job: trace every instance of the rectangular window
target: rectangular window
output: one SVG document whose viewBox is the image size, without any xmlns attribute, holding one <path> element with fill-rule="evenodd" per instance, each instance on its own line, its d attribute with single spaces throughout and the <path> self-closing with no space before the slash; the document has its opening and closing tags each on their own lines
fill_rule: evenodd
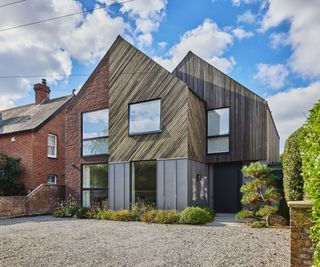
<svg viewBox="0 0 320 267">
<path fill-rule="evenodd" d="M 82 114 L 82 136 L 83 140 L 82 145 L 82 156 L 89 156 L 109 154 L 109 122 L 108 124 L 109 118 L 109 109 L 102 109 L 100 110 L 86 112 Z"/>
<path fill-rule="evenodd" d="M 82 203 L 83 207 L 98 206 L 102 208 L 108 208 L 108 164 L 92 164 L 88 165 L 82 165 Z"/>
<path fill-rule="evenodd" d="M 221 109 L 209 110 L 207 113 L 207 154 L 218 153 L 224 153 L 229 152 L 229 108 L 219 108 Z"/>
<path fill-rule="evenodd" d="M 160 99 L 154 100 L 138 103 L 134 103 L 129 105 L 129 135 L 135 135 L 160 132 L 161 130 L 161 101 Z"/>
<path fill-rule="evenodd" d="M 48 178 L 47 183 L 50 184 L 57 184 L 57 176 L 55 175 L 48 175 Z"/>
<path fill-rule="evenodd" d="M 152 161 L 146 161 L 132 162 L 131 165 L 131 203 L 139 202 L 143 202 L 152 205 L 156 206 L 156 160 Z"/>
<path fill-rule="evenodd" d="M 47 156 L 51 158 L 57 158 L 57 136 L 53 134 L 48 134 L 48 151 Z"/>
</svg>

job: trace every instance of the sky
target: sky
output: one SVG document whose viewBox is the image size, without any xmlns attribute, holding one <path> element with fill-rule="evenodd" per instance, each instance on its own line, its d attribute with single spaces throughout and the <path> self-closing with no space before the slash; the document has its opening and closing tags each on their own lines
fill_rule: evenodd
<svg viewBox="0 0 320 267">
<path fill-rule="evenodd" d="M 9 0 L 0 0 L 0 110 L 34 102 L 33 84 L 40 82 L 41 78 L 46 78 L 51 90 L 51 98 L 70 94 L 73 89 L 79 90 L 90 74 L 119 34 L 167 69 L 171 71 L 186 54 L 190 50 L 221 70 L 268 101 L 281 138 L 281 151 L 287 137 L 302 125 L 314 103 L 320 98 L 320 0 L 158 0 L 113 0 L 80 1 L 68 0 L 26 0 L 10 5 L 4 5 L 17 1 Z M 9 29 L 16 26 L 87 10 L 87 12 L 80 14 L 29 26 Z"/>
</svg>

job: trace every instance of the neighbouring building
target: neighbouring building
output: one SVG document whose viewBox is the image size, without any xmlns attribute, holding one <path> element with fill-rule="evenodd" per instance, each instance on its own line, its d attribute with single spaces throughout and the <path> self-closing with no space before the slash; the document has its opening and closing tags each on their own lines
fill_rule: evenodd
<svg viewBox="0 0 320 267">
<path fill-rule="evenodd" d="M 279 137 L 266 100 L 257 95 L 192 53 L 190 51 L 172 73 L 168 71 L 119 36 L 66 110 L 66 194 L 74 196 L 85 206 L 97 204 L 114 209 L 122 209 L 129 208 L 130 204 L 139 201 L 153 202 L 158 208 L 171 209 L 181 209 L 191 205 L 209 206 L 220 212 L 237 212 L 240 208 L 240 187 L 242 183 L 241 169 L 243 165 L 253 161 L 262 161 L 268 163 L 279 161 Z"/>
<path fill-rule="evenodd" d="M 72 96 L 67 96 L 50 100 L 50 89 L 47 85 L 44 78 L 41 83 L 34 85 L 35 97 L 35 103 L 0 111 L 0 152 L 4 153 L 10 156 L 21 159 L 21 163 L 24 170 L 23 174 L 19 177 L 20 181 L 24 183 L 27 191 L 31 191 L 43 183 L 60 184 L 64 184 L 65 176 L 65 109 Z"/>
</svg>

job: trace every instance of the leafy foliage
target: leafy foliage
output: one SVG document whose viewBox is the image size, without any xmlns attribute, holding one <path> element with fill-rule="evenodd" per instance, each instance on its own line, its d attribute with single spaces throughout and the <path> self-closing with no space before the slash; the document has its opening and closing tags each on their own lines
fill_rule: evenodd
<svg viewBox="0 0 320 267">
<path fill-rule="evenodd" d="M 263 228 L 267 227 L 267 225 L 266 221 L 253 221 L 255 222 L 250 222 L 247 224 L 253 228 Z"/>
<path fill-rule="evenodd" d="M 278 207 L 274 207 L 280 198 L 280 194 L 278 190 L 275 186 L 275 180 L 271 172 L 271 169 L 259 162 L 256 162 L 244 167 L 243 167 L 242 171 L 244 176 L 251 179 L 243 185 L 240 190 L 244 194 L 241 201 L 247 208 L 237 214 L 237 218 L 244 218 L 253 217 L 257 219 L 264 217 L 269 213 L 275 213 Z"/>
<path fill-rule="evenodd" d="M 179 222 L 180 214 L 180 213 L 174 210 L 150 210 L 141 215 L 140 220 L 144 222 L 150 223 L 167 224 L 175 224 Z"/>
<path fill-rule="evenodd" d="M 58 202 L 56 205 L 55 211 L 53 212 L 53 216 L 56 217 L 73 217 L 78 211 L 81 208 L 75 198 L 69 196 L 68 200 Z"/>
<path fill-rule="evenodd" d="M 25 189 L 23 184 L 19 182 L 18 182 L 16 178 L 21 174 L 23 170 L 20 163 L 20 159 L 16 159 L 6 155 L 2 153 L 0 153 L 0 196 L 8 196 L 21 195 L 25 195 Z"/>
<path fill-rule="evenodd" d="M 213 221 L 212 220 L 212 214 L 211 214 L 205 209 L 198 207 L 187 207 L 187 208 L 183 210 L 180 216 L 180 218 L 179 223 L 184 224 L 202 224 Z"/>
<path fill-rule="evenodd" d="M 134 221 L 135 219 L 134 213 L 129 210 L 116 210 L 118 211 L 113 211 L 111 214 L 110 219 L 114 221 Z"/>
<path fill-rule="evenodd" d="M 307 198 L 313 200 L 312 217 L 313 223 L 314 225 L 311 229 L 311 237 L 314 243 L 315 248 L 314 259 L 315 265 L 318 266 L 320 265 L 320 100 L 314 106 L 310 113 L 310 115 L 305 126 L 306 137 L 300 141 L 301 148 L 302 166 L 302 172 L 304 183 L 304 188 Z"/>
<path fill-rule="evenodd" d="M 285 145 L 284 150 L 282 161 L 284 179 L 283 177 L 284 187 L 284 191 L 286 200 L 288 201 L 303 200 L 303 188 L 302 167 L 302 163 L 300 147 L 300 142 L 305 138 L 306 132 L 302 126 L 301 128 L 294 132 L 287 140 Z"/>
<path fill-rule="evenodd" d="M 250 218 L 255 218 L 254 211 L 248 210 L 242 210 L 238 212 L 237 211 L 236 218 L 236 219 L 241 220 L 241 219 Z"/>
</svg>

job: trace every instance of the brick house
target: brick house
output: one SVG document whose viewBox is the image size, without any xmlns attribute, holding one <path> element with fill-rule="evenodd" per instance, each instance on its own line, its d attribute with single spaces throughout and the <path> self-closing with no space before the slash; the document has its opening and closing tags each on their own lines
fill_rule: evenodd
<svg viewBox="0 0 320 267">
<path fill-rule="evenodd" d="M 74 195 L 84 207 L 97 204 L 114 209 L 129 208 L 130 204 L 139 201 L 151 202 L 159 208 L 170 209 L 182 209 L 193 204 L 212 207 L 218 212 L 237 212 L 240 208 L 240 187 L 242 183 L 241 169 L 243 165 L 253 161 L 260 161 L 270 163 L 279 161 L 279 137 L 267 101 L 235 81 L 194 54 L 190 51 L 172 73 L 169 72 L 119 36 L 66 110 L 66 173 L 65 180 L 67 196 Z"/>
<path fill-rule="evenodd" d="M 66 106 L 72 98 L 72 96 L 67 96 L 50 100 L 50 88 L 46 85 L 46 81 L 44 78 L 41 83 L 34 85 L 35 97 L 35 103 L 0 111 L 0 152 L 16 158 L 21 158 L 21 163 L 24 170 L 23 174 L 19 177 L 20 181 L 24 183 L 27 191 L 33 190 L 43 183 L 51 183 L 64 184 L 65 174 L 65 110 Z"/>
</svg>

